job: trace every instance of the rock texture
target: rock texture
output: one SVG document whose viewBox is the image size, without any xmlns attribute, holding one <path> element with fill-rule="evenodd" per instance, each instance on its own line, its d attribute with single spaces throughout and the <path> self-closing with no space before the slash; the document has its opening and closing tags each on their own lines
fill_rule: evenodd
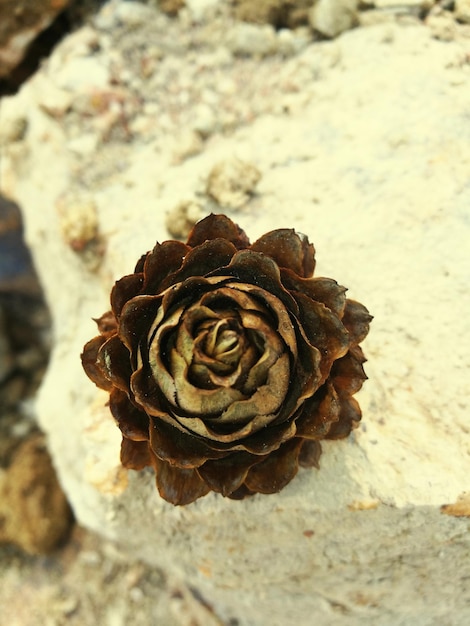
<svg viewBox="0 0 470 626">
<path fill-rule="evenodd" d="M 35 1 L 0 0 L 0 77 L 6 76 L 23 58 L 30 44 L 38 34 L 48 27 L 56 16 L 70 4 L 70 0 L 33 0 Z"/>
<path fill-rule="evenodd" d="M 21 214 L 18 206 L 0 197 L 0 544 L 14 543 L 29 554 L 39 554 L 52 551 L 67 537 L 72 518 L 69 506 L 59 484 L 47 451 L 44 437 L 38 434 L 30 406 L 37 391 L 48 360 L 48 333 L 50 321 L 29 251 L 23 240 Z"/>
<path fill-rule="evenodd" d="M 239 19 L 255 23 L 270 23 L 277 27 L 291 27 L 307 22 L 308 9 L 312 6 L 314 0 L 259 0 L 257 3 L 250 0 L 234 0 L 235 16 Z"/>
<path fill-rule="evenodd" d="M 470 549 L 467 499 L 470 449 L 467 376 L 469 361 L 468 221 L 470 145 L 467 132 L 469 40 L 440 42 L 423 25 L 383 25 L 348 32 L 333 42 L 313 44 L 287 58 L 233 57 L 222 47 L 218 20 L 189 29 L 162 16 L 128 30 L 113 14 L 114 3 L 106 8 L 107 29 L 91 26 L 66 39 L 43 69 L 18 95 L 2 104 L 0 131 L 24 121 L 25 133 L 4 142 L 1 164 L 2 190 L 22 203 L 27 234 L 54 318 L 55 348 L 36 407 L 62 481 L 80 522 L 118 541 L 132 553 L 158 565 L 198 590 L 225 624 L 260 625 L 310 624 L 313 613 L 317 624 L 466 624 L 470 618 L 468 581 Z M 317 249 L 317 275 L 333 276 L 350 288 L 349 296 L 364 301 L 376 318 L 366 343 L 368 382 L 358 398 L 364 411 L 363 424 L 349 440 L 325 445 L 319 472 L 302 471 L 282 493 L 234 503 L 212 494 L 187 507 L 175 508 L 158 498 L 152 473 L 125 472 L 118 464 L 120 436 L 104 403 L 107 395 L 93 388 L 81 370 L 79 355 L 85 341 L 96 332 L 92 319 L 105 310 L 113 281 L 131 271 L 140 254 L 168 237 L 164 220 L 181 202 L 193 199 L 204 213 L 221 208 L 207 193 L 209 176 L 216 166 L 233 158 L 253 164 L 261 174 L 255 193 L 228 213 L 254 238 L 271 228 L 292 227 L 309 235 Z M 94 215 L 95 264 L 63 231 L 63 197 L 91 197 Z M 201 103 L 209 108 L 214 117 L 199 152 L 178 160 L 181 129 L 190 130 Z M 44 105 L 46 83 L 66 106 L 58 113 Z M 158 42 L 158 52 L 148 48 L 148 41 Z"/>
<path fill-rule="evenodd" d="M 6 470 L 0 470 L 0 543 L 14 543 L 30 554 L 40 554 L 49 552 L 66 539 L 70 531 L 72 520 L 71 511 L 63 492 L 60 487 L 42 436 L 34 435 L 21 444 L 15 453 L 12 462 Z"/>
<path fill-rule="evenodd" d="M 309 19 L 311 27 L 326 37 L 333 38 L 357 24 L 358 18 L 357 14 L 358 10 L 358 0 L 318 0 L 312 7 L 309 12 Z"/>
<path fill-rule="evenodd" d="M 461 22 L 470 23 L 470 4 L 469 0 L 456 0 L 455 5 L 455 15 L 457 19 L 463 21 Z"/>
</svg>

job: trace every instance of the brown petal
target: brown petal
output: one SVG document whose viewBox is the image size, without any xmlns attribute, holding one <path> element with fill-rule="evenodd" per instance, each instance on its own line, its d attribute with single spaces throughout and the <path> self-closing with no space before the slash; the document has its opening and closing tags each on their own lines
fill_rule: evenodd
<svg viewBox="0 0 470 626">
<path fill-rule="evenodd" d="M 185 360 L 176 350 L 171 350 L 171 374 L 175 384 L 176 396 L 175 400 L 178 407 L 186 414 L 200 416 L 213 416 L 221 413 L 229 407 L 236 401 L 245 399 L 245 397 L 242 392 L 234 388 L 226 387 L 221 387 L 214 389 L 203 389 L 196 387 L 188 381 L 188 366 Z M 192 430 L 195 424 L 189 427 Z M 155 370 L 154 375 L 159 374 Z M 202 432 L 199 434 L 206 434 Z"/>
<path fill-rule="evenodd" d="M 347 437 L 353 429 L 357 427 L 362 415 L 358 402 L 353 397 L 347 397 L 343 398 L 340 398 L 341 406 L 341 410 L 339 420 L 332 424 L 331 428 L 326 437 L 328 439 L 338 439 Z"/>
<path fill-rule="evenodd" d="M 312 396 L 318 387 L 316 383 L 318 379 L 315 373 L 309 374 L 304 366 L 309 362 L 301 363 L 299 358 L 297 366 L 293 371 L 289 384 L 288 392 L 284 401 L 276 417 L 273 421 L 270 430 L 273 426 L 296 420 L 298 415 L 306 401 Z"/>
<path fill-rule="evenodd" d="M 309 439 L 317 440 L 322 438 L 330 431 L 330 427 L 333 422 L 337 422 L 340 416 L 341 407 L 341 403 L 335 389 L 331 383 L 327 382 L 316 392 L 314 396 L 305 402 L 302 408 L 302 412 L 296 421 L 297 431 L 296 435 Z"/>
<path fill-rule="evenodd" d="M 166 462 L 156 458 L 154 463 L 156 472 L 156 482 L 158 490 L 162 498 L 175 505 L 186 505 L 205 495 L 210 491 L 210 487 L 202 480 L 196 470 L 190 469 L 183 469 L 171 466 Z"/>
<path fill-rule="evenodd" d="M 144 272 L 143 293 L 151 295 L 161 293 L 163 280 L 164 281 L 181 267 L 184 258 L 190 250 L 189 246 L 177 241 L 166 241 L 161 244 L 157 244 L 152 251 L 147 255 L 144 266 Z"/>
<path fill-rule="evenodd" d="M 265 427 L 276 419 L 276 412 L 283 399 L 289 379 L 285 377 L 287 355 L 283 354 L 269 371 L 267 384 L 260 387 L 251 398 L 244 400 L 234 400 L 220 416 L 209 419 L 207 411 L 200 411 L 201 417 L 191 417 L 187 415 L 177 418 L 180 425 L 186 429 L 204 438 L 236 446 L 239 441 L 244 444 L 247 437 L 260 430 L 266 433 L 267 429 Z M 217 391 L 219 395 L 214 398 L 222 397 L 222 392 L 227 393 L 232 390 L 223 388 Z M 205 390 L 199 390 L 199 394 L 195 393 L 193 400 L 201 401 L 200 397 Z"/>
<path fill-rule="evenodd" d="M 173 427 L 161 420 L 157 419 L 151 419 L 150 436 L 150 441 L 151 447 L 157 457 L 177 467 L 189 469 L 201 466 L 207 459 L 217 459 L 226 455 L 226 452 L 213 450 L 206 445 L 204 441 L 192 435 L 184 433 L 177 428 Z"/>
<path fill-rule="evenodd" d="M 147 252 L 142 255 L 136 264 L 134 271 L 134 273 L 143 273 L 143 271 L 145 263 L 147 257 L 150 252 Z"/>
<path fill-rule="evenodd" d="M 281 269 L 281 279 L 283 284 L 288 290 L 301 292 L 313 300 L 323 303 L 326 306 L 340 318 L 343 316 L 346 300 L 345 294 L 347 289 L 338 284 L 335 280 L 323 277 L 307 278 L 302 278 L 296 275 L 291 270 Z"/>
<path fill-rule="evenodd" d="M 98 352 L 101 347 L 106 341 L 106 336 L 99 335 L 85 344 L 83 352 L 81 356 L 82 365 L 88 377 L 99 387 L 109 392 L 112 388 L 112 385 L 106 377 L 97 361 Z"/>
<path fill-rule="evenodd" d="M 144 295 L 137 296 L 125 304 L 122 310 L 121 314 L 119 330 L 119 337 L 129 350 L 131 354 L 135 357 L 136 351 L 142 339 L 146 337 L 149 329 L 154 321 L 162 300 L 161 296 L 151 296 Z"/>
<path fill-rule="evenodd" d="M 275 418 L 275 414 L 284 400 L 288 389 L 290 377 L 289 359 L 287 353 L 283 353 L 268 369 L 266 383 L 258 387 L 251 397 L 233 402 L 213 423 L 215 425 L 219 423 L 234 424 L 249 424 L 259 421 L 256 430 L 263 428 Z M 255 432 L 254 428 L 248 432 Z"/>
<path fill-rule="evenodd" d="M 213 272 L 211 276 L 232 276 L 238 279 L 242 283 L 255 286 L 266 292 L 275 296 L 281 300 L 289 312 L 296 314 L 298 311 L 296 301 L 291 295 L 283 286 L 280 279 L 280 270 L 276 263 L 270 258 L 260 253 L 250 250 L 241 250 L 234 255 L 229 265 Z"/>
<path fill-rule="evenodd" d="M 236 282 L 226 282 L 221 278 L 209 278 L 209 284 L 213 283 L 216 288 L 203 294 L 196 308 L 201 306 L 210 307 L 214 306 L 214 301 L 216 302 L 222 298 L 228 301 L 233 300 L 233 305 L 230 304 L 226 307 L 232 310 L 238 309 L 256 311 L 261 312 L 265 311 L 265 307 L 259 302 L 257 297 L 251 297 L 249 290 L 245 289 L 246 285 L 242 285 Z M 223 286 L 217 286 L 222 281 Z"/>
<path fill-rule="evenodd" d="M 297 342 L 294 324 L 295 320 L 288 311 L 283 301 L 267 290 L 251 284 L 245 284 L 227 283 L 227 286 L 233 287 L 234 291 L 242 292 L 244 291 L 252 296 L 252 300 L 256 298 L 266 306 L 264 310 L 270 313 L 273 317 L 275 321 L 274 327 L 282 338 L 294 357 L 297 357 Z M 299 311 L 294 299 L 292 299 L 293 306 L 296 314 Z M 251 309 L 252 307 L 248 306 L 243 308 Z"/>
<path fill-rule="evenodd" d="M 299 465 L 303 467 L 314 467 L 318 469 L 320 468 L 319 461 L 322 451 L 321 445 L 318 441 L 312 440 L 304 440 L 300 451 L 299 458 Z"/>
<path fill-rule="evenodd" d="M 203 276 L 190 276 L 182 282 L 168 285 L 163 293 L 162 304 L 165 313 L 175 306 L 179 306 L 183 303 L 185 305 L 196 302 L 203 296 L 205 292 L 212 289 L 214 284 L 222 283 L 224 279 L 220 277 L 214 278 L 207 278 Z"/>
<path fill-rule="evenodd" d="M 244 231 L 227 217 L 223 215 L 210 214 L 210 215 L 198 222 L 191 231 L 188 238 L 187 244 L 193 247 L 197 246 L 210 239 L 222 238 L 231 242 L 238 249 L 242 249 L 249 246 L 249 240 Z"/>
<path fill-rule="evenodd" d="M 219 268 L 229 264 L 237 249 L 232 243 L 224 239 L 219 238 L 209 240 L 202 243 L 188 252 L 180 269 L 163 282 L 164 288 L 177 282 L 181 282 L 190 277 L 199 276 L 204 276 Z"/>
<path fill-rule="evenodd" d="M 297 292 L 293 292 L 299 306 L 300 312 L 299 316 L 301 329 L 305 332 L 305 336 L 310 343 L 319 349 L 322 357 L 320 364 L 320 370 L 325 381 L 328 376 L 333 362 L 344 355 L 347 351 L 349 347 L 349 335 L 342 323 L 330 310 L 321 303 L 312 300 L 303 294 Z"/>
<path fill-rule="evenodd" d="M 118 426 L 125 437 L 134 441 L 149 441 L 149 419 L 147 415 L 135 407 L 128 397 L 126 393 L 116 388 L 111 391 L 109 403 L 110 410 L 117 423 Z"/>
<path fill-rule="evenodd" d="M 367 377 L 362 366 L 365 361 L 361 348 L 359 346 L 355 346 L 343 357 L 337 360 L 333 365 L 331 371 L 331 379 L 338 393 L 343 394 L 351 395 L 360 390 Z"/>
<path fill-rule="evenodd" d="M 239 442 L 236 449 L 244 450 L 257 455 L 264 455 L 277 450 L 282 443 L 292 438 L 295 434 L 295 423 L 292 421 L 270 426 Z"/>
<path fill-rule="evenodd" d="M 321 357 L 320 351 L 305 340 L 299 332 L 297 350 L 298 348 L 298 355 L 292 375 L 289 391 L 289 396 L 292 394 L 302 401 L 312 396 L 319 386 L 321 381 L 321 373 L 320 369 Z M 301 406 L 297 401 L 296 407 Z"/>
<path fill-rule="evenodd" d="M 148 466 L 152 465 L 152 460 L 148 442 L 146 441 L 134 441 L 123 437 L 121 445 L 121 452 L 120 457 L 122 465 L 127 469 L 140 470 Z"/>
<path fill-rule="evenodd" d="M 292 229 L 278 229 L 265 234 L 250 246 L 252 250 L 263 253 L 273 259 L 280 268 L 289 268 L 299 276 L 304 277 L 308 277 L 312 276 L 315 265 L 315 261 L 314 257 L 315 253 L 314 246 L 310 244 L 307 237 L 297 233 Z"/>
<path fill-rule="evenodd" d="M 131 370 L 129 351 L 116 334 L 107 340 L 101 347 L 97 356 L 97 363 L 100 369 L 108 380 L 115 386 L 124 391 L 128 391 L 130 382 Z"/>
<path fill-rule="evenodd" d="M 249 469 L 264 458 L 256 455 L 249 454 L 245 452 L 234 452 L 222 459 L 218 460 L 208 461 L 197 470 L 201 477 L 209 486 L 212 490 L 220 493 L 224 496 L 229 495 L 240 487 L 245 479 Z"/>
<path fill-rule="evenodd" d="M 291 481 L 297 473 L 298 469 L 298 459 L 300 450 L 302 443 L 302 439 L 292 439 L 284 444 L 277 450 L 269 455 L 261 462 L 250 469 L 245 480 L 245 484 L 251 491 L 262 493 L 277 493 Z"/>
<path fill-rule="evenodd" d="M 112 309 L 116 317 L 119 318 L 123 307 L 127 301 L 133 298 L 141 292 L 143 281 L 143 273 L 133 274 L 125 276 L 116 282 L 111 292 L 111 297 L 110 295 Z"/>
<path fill-rule="evenodd" d="M 348 331 L 350 336 L 350 340 L 351 344 L 357 344 L 363 341 L 369 331 L 369 325 L 373 318 L 362 304 L 353 300 L 347 299 L 346 305 L 342 322 Z"/>
<path fill-rule="evenodd" d="M 100 334 L 108 338 L 113 335 L 117 333 L 117 322 L 115 317 L 112 311 L 108 311 L 99 318 L 94 320 L 97 324 Z"/>
<path fill-rule="evenodd" d="M 227 496 L 231 499 L 237 500 L 241 500 L 249 496 L 255 495 L 255 492 L 251 491 L 247 486 L 243 484 L 236 490 Z"/>
<path fill-rule="evenodd" d="M 245 388 L 251 393 L 264 384 L 269 377 L 270 370 L 275 364 L 278 359 L 282 357 L 284 361 L 284 372 L 277 372 L 287 378 L 286 386 L 287 385 L 290 372 L 289 363 L 289 356 L 278 333 L 269 326 L 260 314 L 245 310 L 240 312 L 241 320 L 244 328 L 253 331 L 256 335 L 264 343 L 264 350 L 259 359 L 252 368 L 248 375 L 244 388 L 246 394 Z M 288 327 L 291 334 L 295 336 L 289 319 Z M 279 308 L 283 308 L 281 302 Z"/>
<path fill-rule="evenodd" d="M 148 415 L 165 418 L 167 411 L 167 407 L 169 403 L 164 397 L 161 390 L 156 383 L 155 380 L 148 367 L 140 367 L 137 371 L 132 374 L 130 387 L 137 405 L 142 407 Z"/>
</svg>

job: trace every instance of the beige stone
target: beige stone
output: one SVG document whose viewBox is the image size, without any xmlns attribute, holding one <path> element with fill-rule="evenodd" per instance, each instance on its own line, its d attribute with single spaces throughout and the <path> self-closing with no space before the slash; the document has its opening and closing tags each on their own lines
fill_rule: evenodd
<svg viewBox="0 0 470 626">
<path fill-rule="evenodd" d="M 49 368 L 37 402 L 38 417 L 47 434 L 58 472 L 80 522 L 117 541 L 135 557 L 141 557 L 167 570 L 206 597 L 223 624 L 235 619 L 243 626 L 311 625 L 313 614 L 318 625 L 363 624 L 380 625 L 445 623 L 450 608 L 456 625 L 468 623 L 470 544 L 468 538 L 468 460 L 470 452 L 467 379 L 469 346 L 468 225 L 470 147 L 461 125 L 468 112 L 468 83 L 449 83 L 449 66 L 466 76 L 458 42 L 438 42 L 424 26 L 385 25 L 345 33 L 333 43 L 340 48 L 336 64 L 326 63 L 320 80 L 304 80 L 298 104 L 289 114 L 262 114 L 225 136 L 215 135 L 196 156 L 175 165 L 173 137 L 158 126 L 140 143 L 102 143 L 96 153 L 78 155 L 67 148 L 73 124 L 88 124 L 71 116 L 59 121 L 41 110 L 31 83 L 6 103 L 8 109 L 27 110 L 28 130 L 20 160 L 16 141 L 3 147 L 0 179 L 23 206 L 27 235 L 54 319 L 55 344 Z M 109 291 L 116 279 L 130 272 L 141 254 L 168 237 L 164 218 L 177 202 L 200 192 L 214 165 L 234 155 L 256 166 L 263 174 L 248 210 L 229 213 L 253 239 L 276 227 L 289 227 L 307 234 L 317 247 L 317 275 L 331 276 L 350 288 L 348 295 L 365 303 L 375 317 L 366 345 L 368 382 L 358 396 L 364 415 L 361 427 L 347 440 L 325 443 L 320 470 L 303 470 L 280 494 L 232 502 L 213 493 L 186 507 L 176 508 L 158 498 L 152 470 L 126 473 L 127 485 L 117 466 L 120 436 L 104 404 L 107 396 L 93 387 L 82 371 L 79 358 L 83 344 L 97 332 L 93 320 L 109 307 Z M 100 266 L 92 271 L 62 238 L 55 202 L 65 192 L 84 188 L 93 198 L 106 251 Z M 259 72 L 242 76 L 273 100 L 279 96 L 276 81 L 261 84 Z M 332 44 L 323 42 L 305 52 L 330 58 Z M 305 72 L 305 54 L 290 60 L 292 72 Z M 239 79 L 241 70 L 236 61 L 225 72 Z M 184 57 L 178 71 L 189 71 Z"/>
<path fill-rule="evenodd" d="M 459 20 L 466 23 L 470 23 L 470 0 L 456 0 L 455 5 L 455 17 Z"/>
<path fill-rule="evenodd" d="M 309 12 L 309 20 L 311 27 L 323 35 L 332 38 L 349 29 L 357 24 L 357 14 L 358 0 L 318 0 L 312 7 Z"/>
<path fill-rule="evenodd" d="M 70 0 L 34 0 L 26 2 L 15 0 L 1 0 L 0 5 L 0 77 L 7 76 L 12 69 L 18 65 L 23 58 L 31 42 L 44 30 L 49 26 L 56 16 L 70 4 Z"/>
</svg>

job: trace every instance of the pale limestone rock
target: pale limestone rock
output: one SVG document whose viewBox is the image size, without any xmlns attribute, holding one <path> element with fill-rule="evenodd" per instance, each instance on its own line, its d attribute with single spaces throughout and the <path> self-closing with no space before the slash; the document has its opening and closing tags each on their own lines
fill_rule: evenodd
<svg viewBox="0 0 470 626">
<path fill-rule="evenodd" d="M 224 160 L 216 164 L 211 170 L 207 179 L 206 191 L 207 195 L 215 200 L 219 206 L 231 209 L 236 209 L 242 207 L 250 198 L 254 193 L 257 185 L 261 177 L 261 173 L 253 163 L 247 162 L 237 158 L 233 158 Z"/>
<path fill-rule="evenodd" d="M 80 522 L 117 541 L 135 557 L 139 556 L 167 570 L 201 593 L 224 623 L 236 620 L 243 626 L 311 625 L 340 626 L 347 614 L 348 626 L 446 623 L 451 608 L 453 624 L 464 626 L 469 620 L 468 561 L 468 463 L 470 444 L 468 423 L 469 309 L 468 272 L 470 146 L 461 125 L 468 112 L 467 84 L 449 84 L 449 64 L 465 75 L 466 68 L 455 64 L 463 52 L 457 43 L 435 41 L 424 27 L 387 26 L 387 38 L 382 27 L 352 31 L 335 40 L 339 62 L 326 65 L 321 81 L 310 87 L 316 95 L 288 115 L 264 115 L 226 137 L 215 137 L 199 155 L 174 165 L 173 144 L 158 126 L 139 144 L 102 144 L 95 154 L 76 155 L 68 146 L 71 120 L 50 118 L 35 99 L 34 79 L 8 104 L 28 117 L 28 134 L 2 149 L 0 180 L 5 192 L 19 200 L 26 219 L 26 232 L 54 319 L 55 347 L 36 407 L 63 484 Z M 97 332 L 92 319 L 107 310 L 112 282 L 131 271 L 141 254 L 168 237 L 164 218 L 178 200 L 193 196 L 214 165 L 235 154 L 264 172 L 248 211 L 234 217 L 253 239 L 276 227 L 291 227 L 308 234 L 317 247 L 317 274 L 331 276 L 350 288 L 349 295 L 367 304 L 375 318 L 365 346 L 369 379 L 358 397 L 364 412 L 363 425 L 346 441 L 325 443 L 320 471 L 304 470 L 279 494 L 232 502 L 212 493 L 187 507 L 176 508 L 158 498 L 152 472 L 123 472 L 118 463 L 120 435 L 105 405 L 106 393 L 96 390 L 82 372 L 79 355 L 85 342 Z M 62 238 L 56 202 L 66 191 L 83 190 L 84 180 L 95 204 L 106 252 L 100 266 L 91 271 Z M 330 42 L 315 46 L 315 54 L 331 56 Z M 243 79 L 260 81 L 256 74 Z"/>
<path fill-rule="evenodd" d="M 142 25 L 149 20 L 154 19 L 155 15 L 154 9 L 140 2 L 132 1 L 127 1 L 117 5 L 116 16 L 119 22 L 128 28 L 135 28 Z"/>
<path fill-rule="evenodd" d="M 59 88 L 50 80 L 42 76 L 38 76 L 38 80 L 35 81 L 35 85 L 37 92 L 37 99 L 41 107 L 50 115 L 54 117 L 60 117 L 66 113 L 71 108 L 72 104 L 73 98 L 70 92 Z"/>
<path fill-rule="evenodd" d="M 200 134 L 194 131 L 187 131 L 182 133 L 176 138 L 173 153 L 173 163 L 177 164 L 202 152 L 204 146 L 204 142 Z"/>
<path fill-rule="evenodd" d="M 311 26 L 322 35 L 333 38 L 356 25 L 357 21 L 357 14 L 358 0 L 318 0 L 309 11 L 309 21 Z"/>
<path fill-rule="evenodd" d="M 235 55 L 246 56 L 263 57 L 271 54 L 276 51 L 278 44 L 276 34 L 274 29 L 270 24 L 258 25 L 240 22 L 232 27 L 227 33 L 226 40 L 226 44 L 229 50 Z"/>
<path fill-rule="evenodd" d="M 185 240 L 196 222 L 204 217 L 205 213 L 201 204 L 194 199 L 187 199 L 179 202 L 168 214 L 165 221 L 165 225 L 169 233 L 172 237 Z"/>
<path fill-rule="evenodd" d="M 14 453 L 9 466 L 0 470 L 0 543 L 14 543 L 29 554 L 41 554 L 53 551 L 69 534 L 72 521 L 72 515 L 64 493 L 59 484 L 42 435 L 32 435 L 23 442 Z"/>
<path fill-rule="evenodd" d="M 18 111 L 11 110 L 8 115 L 3 115 L 5 111 L 2 111 L 3 119 L 0 128 L 0 146 L 20 140 L 23 138 L 27 128 L 27 119 Z"/>
<path fill-rule="evenodd" d="M 455 5 L 455 17 L 459 20 L 466 23 L 470 23 L 470 0 L 456 0 Z"/>
<path fill-rule="evenodd" d="M 435 38 L 444 41 L 453 41 L 456 36 L 457 30 L 459 26 L 455 19 L 455 17 L 453 13 L 449 11 L 441 11 L 429 14 L 426 19 L 426 24 Z"/>
<path fill-rule="evenodd" d="M 185 0 L 184 5 L 188 11 L 192 19 L 197 22 L 201 21 L 216 10 L 218 6 L 223 3 L 223 0 Z"/>
<path fill-rule="evenodd" d="M 213 133 L 217 127 L 217 117 L 212 108 L 212 107 L 205 103 L 201 103 L 196 107 L 194 109 L 194 116 L 191 130 L 203 137 L 207 137 Z"/>
<path fill-rule="evenodd" d="M 105 88 L 109 85 L 110 77 L 108 68 L 103 66 L 98 63 L 91 57 L 84 57 L 78 56 L 71 59 L 67 64 L 58 69 L 56 75 L 54 76 L 56 85 L 60 88 L 64 90 L 74 91 L 79 93 L 88 89 L 101 89 Z"/>
<path fill-rule="evenodd" d="M 80 251 L 88 244 L 98 236 L 98 219 L 96 206 L 92 198 L 84 194 L 65 194 L 57 199 L 56 206 L 58 214 L 61 233 L 66 243 L 75 251 Z"/>
<path fill-rule="evenodd" d="M 389 9 L 394 12 L 401 13 L 407 12 L 415 10 L 423 10 L 431 8 L 434 3 L 433 0 L 374 0 L 372 4 L 379 9 Z"/>
<path fill-rule="evenodd" d="M 26 53 L 31 42 L 52 23 L 56 16 L 70 4 L 70 0 L 36 0 L 27 2 L 22 5 L 10 0 L 4 0 L 0 4 L 1 21 L 0 30 L 0 77 L 7 76 L 11 70 L 20 63 Z"/>
</svg>

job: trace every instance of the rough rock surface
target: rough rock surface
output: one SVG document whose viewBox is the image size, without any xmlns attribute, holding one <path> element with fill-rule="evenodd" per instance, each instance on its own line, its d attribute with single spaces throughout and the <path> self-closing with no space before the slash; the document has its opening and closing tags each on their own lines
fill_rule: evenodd
<svg viewBox="0 0 470 626">
<path fill-rule="evenodd" d="M 470 4 L 469 0 L 456 0 L 455 5 L 455 17 L 463 22 L 470 23 Z"/>
<path fill-rule="evenodd" d="M 23 121 L 24 131 L 2 147 L 1 184 L 24 208 L 27 233 L 54 318 L 55 350 L 36 407 L 62 481 L 79 521 L 125 546 L 129 552 L 163 568 L 200 592 L 223 622 L 250 625 L 298 623 L 307 626 L 315 613 L 317 624 L 448 624 L 462 626 L 470 620 L 470 548 L 467 500 L 470 447 L 468 412 L 469 306 L 467 245 L 470 236 L 468 171 L 470 160 L 468 117 L 470 41 L 463 39 L 443 43 L 421 24 L 384 25 L 348 32 L 335 41 L 312 44 L 286 58 L 272 54 L 263 60 L 233 56 L 220 44 L 225 22 L 207 21 L 189 28 L 182 10 L 177 22 L 156 15 L 154 21 L 126 27 L 114 15 L 119 3 L 110 3 L 100 17 L 106 28 L 90 26 L 68 38 L 18 96 L 2 103 L 0 135 Z M 165 217 L 182 201 L 193 197 L 206 213 L 221 208 L 205 192 L 213 167 L 233 157 L 252 164 L 262 173 L 254 195 L 230 214 L 253 238 L 274 227 L 293 227 L 308 234 L 317 247 L 317 274 L 335 277 L 376 316 L 366 344 L 368 382 L 358 398 L 365 413 L 362 425 L 349 440 L 325 445 L 320 471 L 302 471 L 282 493 L 234 503 L 212 494 L 185 508 L 175 508 L 158 498 L 152 472 L 125 472 L 118 463 L 120 437 L 105 405 L 106 394 L 94 389 L 81 370 L 78 353 L 96 330 L 92 320 L 106 309 L 112 281 L 131 271 L 138 257 L 167 236 Z M 92 197 L 96 223 L 91 240 L 78 247 L 63 235 L 63 197 Z M 181 130 L 192 131 L 203 104 L 213 117 L 201 148 L 190 158 L 180 159 Z M 52 92 L 60 106 L 44 101 Z M 96 250 L 96 263 L 90 263 L 89 250 Z M 86 222 L 74 232 L 87 233 Z"/>
<path fill-rule="evenodd" d="M 72 518 L 69 506 L 58 482 L 42 436 L 35 435 L 27 440 L 18 448 L 10 465 L 6 470 L 0 470 L 0 543 L 7 542 L 15 543 L 30 554 L 39 554 L 50 551 L 66 538 L 70 530 Z"/>
<path fill-rule="evenodd" d="M 317 31 L 326 37 L 333 38 L 357 24 L 358 18 L 357 14 L 358 8 L 358 0 L 318 0 L 312 7 L 309 12 L 309 20 L 312 27 Z"/>
<path fill-rule="evenodd" d="M 15 0 L 0 0 L 0 77 L 7 75 L 22 59 L 29 45 L 37 35 L 50 25 L 54 18 L 69 4 L 71 0 L 36 0 L 27 2 Z"/>
<path fill-rule="evenodd" d="M 14 203 L 8 202 L 0 194 L 0 544 L 15 544 L 30 555 L 53 551 L 67 536 L 72 519 L 69 507 L 56 477 L 44 438 L 38 434 L 30 404 L 35 396 L 48 361 L 50 320 L 28 249 L 23 241 L 20 209 Z"/>
<path fill-rule="evenodd" d="M 251 0 L 234 0 L 235 16 L 239 19 L 255 23 L 270 23 L 277 27 L 289 27 L 307 23 L 308 10 L 312 5 L 315 0 L 258 0 L 256 3 Z"/>
</svg>

